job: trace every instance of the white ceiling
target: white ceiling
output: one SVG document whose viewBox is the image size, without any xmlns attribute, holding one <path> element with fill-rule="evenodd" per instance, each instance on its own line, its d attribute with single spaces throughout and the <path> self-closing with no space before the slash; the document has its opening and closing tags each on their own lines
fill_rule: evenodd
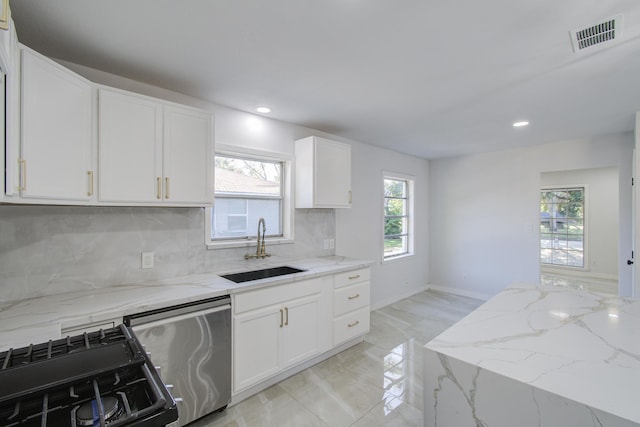
<svg viewBox="0 0 640 427">
<path fill-rule="evenodd" d="M 92 67 L 249 112 L 264 104 L 274 109 L 270 117 L 429 159 L 633 130 L 635 112 L 640 110 L 640 0 L 457 0 L 53 0 L 13 0 L 11 6 L 20 41 L 49 56 Z M 573 54 L 568 31 L 601 21 L 622 12 L 624 21 L 624 39 L 608 48 Z M 510 124 L 522 118 L 532 122 L 528 128 L 514 129 Z"/>
</svg>

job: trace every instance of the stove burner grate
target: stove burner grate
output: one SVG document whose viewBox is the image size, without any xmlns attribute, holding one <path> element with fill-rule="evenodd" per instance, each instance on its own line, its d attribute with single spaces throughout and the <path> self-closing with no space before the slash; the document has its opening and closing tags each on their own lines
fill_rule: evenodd
<svg viewBox="0 0 640 427">
<path fill-rule="evenodd" d="M 89 426 L 111 427 L 128 426 L 162 426 L 177 420 L 177 411 L 174 401 L 160 380 L 136 338 L 125 325 L 102 332 L 80 335 L 81 346 L 67 346 L 69 342 L 77 341 L 76 337 L 10 351 L 0 354 L 0 383 L 4 385 L 0 391 L 0 425 L 25 427 L 66 426 L 72 427 Z M 36 352 L 43 349 L 44 357 L 33 357 Z M 17 380 L 16 372 L 29 378 L 23 377 L 24 382 Z M 107 357 L 99 364 L 93 356 Z M 60 372 L 50 373 L 48 367 L 59 368 Z M 39 383 L 35 380 L 38 376 L 45 381 Z M 64 351 L 55 350 L 62 346 Z M 71 372 L 70 378 L 63 380 Z M 110 334 L 110 339 L 103 339 Z M 69 363 L 78 364 L 70 367 Z"/>
</svg>

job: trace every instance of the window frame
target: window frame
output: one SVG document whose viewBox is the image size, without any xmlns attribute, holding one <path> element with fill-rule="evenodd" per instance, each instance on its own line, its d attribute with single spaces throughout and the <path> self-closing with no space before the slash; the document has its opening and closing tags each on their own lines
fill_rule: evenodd
<svg viewBox="0 0 640 427">
<path fill-rule="evenodd" d="M 540 212 L 540 206 L 542 199 L 542 192 L 547 191 L 570 190 L 583 189 L 583 212 L 582 216 L 583 230 L 582 236 L 583 238 L 583 266 L 566 265 L 549 263 L 544 263 L 541 258 L 542 244 L 542 232 L 540 229 L 540 224 L 542 219 L 539 212 L 538 225 L 540 231 L 538 233 L 538 252 L 539 262 L 541 270 L 550 271 L 556 270 L 565 271 L 578 271 L 589 272 L 588 239 L 589 227 L 588 223 L 589 213 L 589 189 L 587 184 L 576 184 L 568 185 L 562 184 L 560 185 L 549 185 L 541 186 L 538 195 L 538 209 Z"/>
<path fill-rule="evenodd" d="M 383 170 L 381 184 L 382 184 L 381 197 L 381 208 L 382 218 L 381 222 L 382 226 L 382 243 L 381 254 L 383 263 L 390 262 L 412 256 L 414 255 L 415 215 L 415 176 L 386 171 Z M 400 254 L 386 256 L 384 251 L 385 245 L 385 222 L 386 216 L 384 210 L 385 206 L 384 183 L 386 179 L 406 182 L 407 188 L 406 201 L 407 243 L 407 251 Z"/>
<path fill-rule="evenodd" d="M 215 156 L 217 155 L 242 158 L 259 161 L 282 162 L 283 168 L 281 185 L 282 190 L 281 201 L 282 205 L 281 214 L 281 236 L 266 236 L 265 240 L 268 245 L 286 244 L 294 242 L 294 209 L 292 185 L 292 156 L 288 154 L 259 150 L 243 147 L 224 144 L 216 144 L 213 161 L 214 165 L 214 184 L 212 188 L 214 195 L 213 206 L 205 208 L 205 242 L 207 249 L 217 249 L 251 247 L 255 247 L 256 241 L 255 236 L 233 238 L 213 239 L 211 235 L 212 231 L 213 207 L 215 203 Z M 250 231 L 251 224 L 248 225 Z M 257 222 L 255 226 L 257 231 Z"/>
</svg>

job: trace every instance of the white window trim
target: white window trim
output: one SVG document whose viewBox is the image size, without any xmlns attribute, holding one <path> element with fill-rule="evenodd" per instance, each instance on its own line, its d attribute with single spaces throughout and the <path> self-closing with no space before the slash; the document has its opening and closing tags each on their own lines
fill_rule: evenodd
<svg viewBox="0 0 640 427">
<path fill-rule="evenodd" d="M 407 252 L 403 254 L 389 257 L 384 257 L 384 242 L 385 238 L 384 225 L 384 219 L 385 217 L 383 208 L 380 210 L 381 214 L 381 228 L 382 244 L 380 252 L 381 254 L 381 263 L 388 263 L 404 259 L 408 257 L 414 256 L 415 214 L 415 176 L 386 171 L 382 171 L 382 178 L 379 182 L 384 183 L 384 179 L 390 179 L 403 180 L 407 181 L 408 186 L 407 190 L 408 194 L 408 224 L 409 232 L 407 238 Z M 384 187 L 382 192 L 379 206 L 384 207 Z"/>
<path fill-rule="evenodd" d="M 267 160 L 283 162 L 284 164 L 283 189 L 284 193 L 283 197 L 282 216 L 282 236 L 272 237 L 267 236 L 265 240 L 268 245 L 272 245 L 289 244 L 294 243 L 294 229 L 295 209 L 294 209 L 292 176 L 293 162 L 291 154 L 271 152 L 244 147 L 217 143 L 215 149 L 215 154 L 234 156 L 244 156 Z M 205 210 L 205 244 L 208 250 L 250 247 L 255 247 L 256 243 L 256 239 L 246 237 L 239 239 L 229 239 L 216 241 L 211 239 L 211 224 L 212 208 L 208 206 Z"/>
<path fill-rule="evenodd" d="M 540 192 L 547 190 L 553 190 L 571 188 L 584 188 L 584 192 L 583 233 L 583 267 L 573 266 L 567 266 L 552 264 L 546 264 L 539 261 L 540 268 L 546 272 L 553 273 L 554 271 L 560 274 L 563 272 L 571 271 L 588 272 L 590 271 L 589 255 L 589 232 L 590 228 L 589 223 L 589 208 L 590 199 L 589 192 L 589 186 L 586 184 L 563 184 L 561 185 L 557 185 L 541 186 L 538 195 L 538 210 L 540 210 Z M 538 226 L 538 258 L 540 258 L 540 238 L 541 236 L 539 224 Z"/>
</svg>

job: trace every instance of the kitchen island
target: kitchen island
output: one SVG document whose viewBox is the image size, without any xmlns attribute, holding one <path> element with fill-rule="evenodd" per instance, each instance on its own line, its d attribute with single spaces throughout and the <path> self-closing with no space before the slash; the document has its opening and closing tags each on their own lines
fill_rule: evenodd
<svg viewBox="0 0 640 427">
<path fill-rule="evenodd" d="M 640 302 L 565 287 L 517 284 L 506 289 L 426 345 L 424 351 L 424 427 L 513 427 L 573 427 L 598 426 L 615 427 L 640 426 L 640 409 L 638 389 L 640 382 Z"/>
</svg>

